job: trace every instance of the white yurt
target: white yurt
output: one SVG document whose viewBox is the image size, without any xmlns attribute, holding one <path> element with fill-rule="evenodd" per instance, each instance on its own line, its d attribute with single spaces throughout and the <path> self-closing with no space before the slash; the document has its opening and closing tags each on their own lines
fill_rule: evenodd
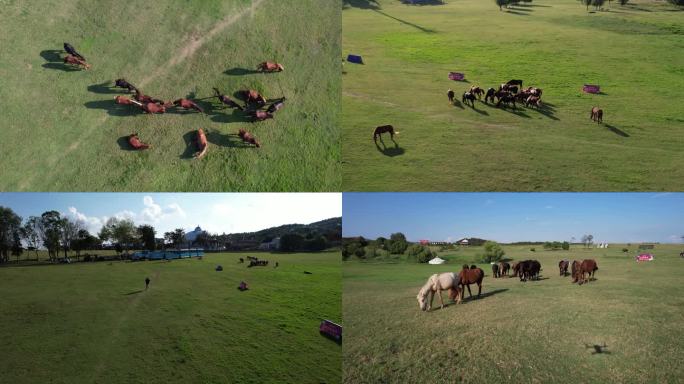
<svg viewBox="0 0 684 384">
<path fill-rule="evenodd" d="M 432 259 L 427 263 L 432 264 L 441 264 L 445 263 L 445 260 L 438 257 L 436 257 Z"/>
</svg>

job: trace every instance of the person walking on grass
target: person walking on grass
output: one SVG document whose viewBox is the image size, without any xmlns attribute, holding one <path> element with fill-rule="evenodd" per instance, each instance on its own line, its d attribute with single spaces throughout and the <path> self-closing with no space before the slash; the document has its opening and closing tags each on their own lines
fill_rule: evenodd
<svg viewBox="0 0 684 384">
<path fill-rule="evenodd" d="M 146 286 L 145 290 L 147 290 L 149 286 L 149 284 L 151 280 L 150 281 L 149 277 L 146 277 L 145 282 Z"/>
</svg>

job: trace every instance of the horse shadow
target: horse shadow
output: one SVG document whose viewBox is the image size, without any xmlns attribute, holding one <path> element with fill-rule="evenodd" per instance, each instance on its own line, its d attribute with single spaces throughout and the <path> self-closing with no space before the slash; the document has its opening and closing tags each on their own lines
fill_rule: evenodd
<svg viewBox="0 0 684 384">
<path fill-rule="evenodd" d="M 143 292 L 143 290 L 136 290 L 138 291 L 133 291 L 123 294 L 124 295 L 131 295 L 138 294 Z"/>
<path fill-rule="evenodd" d="M 248 122 L 252 122 L 252 119 L 245 115 L 244 111 L 241 111 L 237 109 L 233 109 L 231 114 L 223 113 L 217 113 L 212 111 L 213 115 L 211 116 L 211 120 L 216 122 L 223 123 L 233 123 L 240 122 L 244 123 Z"/>
<path fill-rule="evenodd" d="M 395 142 L 397 141 L 391 140 L 395 143 L 394 147 L 387 147 L 381 137 L 380 140 L 381 144 L 382 142 L 382 148 L 378 145 L 377 141 L 375 142 L 376 148 L 379 152 L 386 156 L 391 157 L 399 156 L 404 154 L 405 152 L 404 148 L 399 147 L 398 143 Z"/>
<path fill-rule="evenodd" d="M 261 73 L 261 71 L 254 69 L 243 68 L 239 67 L 234 67 L 236 68 L 230 68 L 223 72 L 224 74 L 232 76 L 240 76 L 254 74 Z"/>
<path fill-rule="evenodd" d="M 543 115 L 553 120 L 559 121 L 560 119 L 554 116 L 555 111 L 553 107 L 547 107 L 546 104 L 542 103 L 542 106 L 538 108 L 529 108 L 530 110 L 534 110 Z"/>
<path fill-rule="evenodd" d="M 614 133 L 620 136 L 625 137 L 630 137 L 630 135 L 626 132 L 612 125 L 608 124 L 604 124 L 606 128 L 607 128 Z"/>
<path fill-rule="evenodd" d="M 102 109 L 107 111 L 108 115 L 121 117 L 138 115 L 142 112 L 136 108 L 138 107 L 131 105 L 126 105 L 116 104 L 114 100 L 102 100 L 92 101 L 84 103 L 84 107 L 91 109 Z"/>
<path fill-rule="evenodd" d="M 117 143 L 119 146 L 121 150 L 130 151 L 136 151 L 136 149 L 131 146 L 128 140 L 130 136 L 126 135 L 117 139 Z"/>
<path fill-rule="evenodd" d="M 111 81 L 105 81 L 105 82 L 97 84 L 88 85 L 87 90 L 90 92 L 101 94 L 115 94 L 128 93 L 128 90 L 123 90 L 125 89 L 118 90 L 111 86 Z"/>
<path fill-rule="evenodd" d="M 183 139 L 186 145 L 184 152 L 179 156 L 182 159 L 190 159 L 194 157 L 194 155 L 197 151 L 196 139 L 197 135 L 197 131 L 189 131 L 183 135 Z"/>
<path fill-rule="evenodd" d="M 64 63 L 60 53 L 65 51 L 52 49 L 50 50 L 44 50 L 40 52 L 40 56 L 48 62 L 42 65 L 43 68 L 50 69 L 61 70 L 67 72 L 81 71 L 81 69 Z"/>
<path fill-rule="evenodd" d="M 506 12 L 510 14 L 519 15 L 529 16 L 529 13 L 527 13 L 522 10 L 512 9 L 508 9 Z M 522 11 L 524 12 L 521 12 Z"/>
<path fill-rule="evenodd" d="M 453 106 L 458 107 L 462 109 L 464 109 L 464 108 L 463 104 L 459 101 L 455 99 L 454 98 L 453 104 L 452 102 Z"/>
<path fill-rule="evenodd" d="M 252 147 L 242 141 L 237 134 L 223 134 L 217 130 L 211 130 L 206 133 L 207 141 L 218 146 L 236 148 L 247 148 Z"/>
<path fill-rule="evenodd" d="M 471 110 L 472 110 L 482 115 L 487 115 L 488 117 L 489 113 L 487 111 L 480 109 L 478 109 L 473 106 L 472 105 Z"/>
<path fill-rule="evenodd" d="M 467 298 L 463 297 L 462 301 L 467 301 L 483 299 L 497 294 L 505 292 L 509 290 L 508 288 L 501 288 L 499 289 L 494 290 L 487 292 L 485 292 L 478 296 L 476 295 L 470 296 L 466 299 Z"/>
<path fill-rule="evenodd" d="M 413 0 L 402 0 L 402 3 L 417 6 L 428 6 L 445 5 L 446 3 L 442 0 L 422 0 L 418 3 L 413 3 Z"/>
</svg>

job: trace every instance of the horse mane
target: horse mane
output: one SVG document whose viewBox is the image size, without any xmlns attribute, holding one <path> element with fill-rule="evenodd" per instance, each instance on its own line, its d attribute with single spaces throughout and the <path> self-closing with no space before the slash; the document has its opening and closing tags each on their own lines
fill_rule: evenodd
<svg viewBox="0 0 684 384">
<path fill-rule="evenodd" d="M 419 292 L 420 297 L 421 296 L 426 297 L 429 292 L 432 291 L 432 287 L 434 286 L 434 281 L 438 275 L 434 274 L 429 277 L 427 281 L 421 288 Z"/>
</svg>

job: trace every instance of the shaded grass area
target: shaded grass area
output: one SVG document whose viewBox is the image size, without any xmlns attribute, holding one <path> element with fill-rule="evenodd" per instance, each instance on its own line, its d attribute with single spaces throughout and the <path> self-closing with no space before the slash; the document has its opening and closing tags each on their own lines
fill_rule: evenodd
<svg viewBox="0 0 684 384">
<path fill-rule="evenodd" d="M 262 0 L 252 9 L 252 0 L 169 1 L 160 5 L 136 0 L 122 3 L 107 0 L 100 2 L 46 0 L 41 7 L 29 7 L 24 2 L 7 1 L 0 10 L 0 43 L 5 48 L 0 67 L 3 82 L 0 97 L 8 101 L 1 113 L 5 135 L 0 143 L 2 175 L 0 190 L 181 191 L 340 191 L 338 114 L 340 85 L 340 6 L 334 2 Z M 111 88 L 113 80 L 122 76 L 148 94 L 168 101 L 191 95 L 200 99 L 208 114 L 176 113 L 148 116 L 129 106 L 114 105 L 113 96 L 127 92 Z M 269 98 L 287 97 L 286 107 L 271 121 L 254 123 L 228 109 L 220 109 L 211 89 L 217 87 L 229 95 L 240 89 L 255 88 Z M 253 133 L 264 146 L 258 150 L 238 150 L 210 142 L 207 156 L 198 162 L 183 156 L 186 146 L 183 136 L 200 128 L 225 135 L 236 134 L 241 127 Z M 69 41 L 87 58 L 93 69 L 84 72 L 62 64 L 62 42 Z M 116 139 L 137 131 L 143 141 L 153 144 L 144 154 L 121 150 Z M 257 63 L 267 60 L 282 62 L 287 70 L 276 74 L 254 73 Z M 242 15 L 230 25 L 212 35 L 212 30 L 235 15 Z"/>
<path fill-rule="evenodd" d="M 254 254 L 234 253 L 210 254 L 201 259 L 163 261 L 98 263 L 16 268 L 0 268 L 0 289 L 3 293 L 3 304 L 0 308 L 0 319 L 4 325 L 0 333 L 3 343 L 0 364 L 0 382 L 17 383 L 53 382 L 57 383 L 184 382 L 242 382 L 246 383 L 281 382 L 341 382 L 341 347 L 318 334 L 319 321 L 324 318 L 339 322 L 341 315 L 341 276 L 339 251 L 311 254 L 255 254 L 260 258 L 279 262 L 280 266 L 247 268 L 245 264 L 237 264 L 238 258 Z M 241 280 L 249 284 L 249 291 L 241 292 L 236 289 Z M 145 290 L 145 276 L 151 279 L 150 288 Z M 213 271 L 218 263 L 225 269 L 221 272 Z"/>
<path fill-rule="evenodd" d="M 684 356 L 679 345 L 684 333 L 679 325 L 684 317 L 683 300 L 679 294 L 681 258 L 681 246 L 659 245 L 652 251 L 656 258 L 654 262 L 636 263 L 633 258 L 636 247 L 632 246 L 628 254 L 623 254 L 619 244 L 607 249 L 574 249 L 567 251 L 529 251 L 530 246 L 504 246 L 507 256 L 515 260 L 534 258 L 542 263 L 541 280 L 522 283 L 516 278 L 493 279 L 489 264 L 478 264 L 485 272 L 482 297 L 466 299 L 459 305 L 450 304 L 440 311 L 420 312 L 415 295 L 431 274 L 459 270 L 463 263 L 471 264 L 475 254 L 483 250 L 476 248 L 462 249 L 440 257 L 449 259 L 449 264 L 438 266 L 401 263 L 373 263 L 345 262 L 343 266 L 343 307 L 346 337 L 344 349 L 344 382 L 575 382 L 579 369 L 583 378 L 592 382 L 676 382 L 683 372 L 679 362 Z M 581 286 L 571 284 L 570 277 L 559 277 L 557 262 L 563 258 L 572 259 L 595 258 L 599 267 L 595 280 Z"/>
<path fill-rule="evenodd" d="M 378 8 L 348 7 L 343 11 L 343 52 L 363 55 L 365 65 L 344 64 L 342 121 L 343 183 L 345 190 L 412 190 L 521 191 L 668 190 L 680 188 L 684 159 L 679 149 L 684 142 L 677 103 L 683 83 L 680 63 L 684 58 L 680 36 L 683 25 L 678 12 L 667 12 L 673 7 L 649 0 L 637 1 L 640 8 L 613 6 L 610 12 L 587 13 L 577 2 L 542 1 L 515 8 L 529 15 L 523 18 L 500 11 L 492 2 L 465 0 L 434 7 L 415 7 L 392 1 L 378 1 Z M 499 109 L 478 101 L 474 108 L 460 104 L 460 95 L 471 86 L 494 87 L 511 79 L 524 79 L 524 86 L 542 87 L 544 108 Z M 401 133 L 396 140 L 406 154 L 389 159 L 370 142 L 373 127 L 390 123 Z M 604 125 L 593 124 L 588 118 L 591 106 L 599 106 L 605 111 Z M 583 94 L 582 84 L 599 84 L 603 92 L 597 95 Z M 446 77 L 449 71 L 465 72 L 467 82 L 453 82 Z M 459 102 L 449 106 L 445 92 L 451 87 Z"/>
</svg>

